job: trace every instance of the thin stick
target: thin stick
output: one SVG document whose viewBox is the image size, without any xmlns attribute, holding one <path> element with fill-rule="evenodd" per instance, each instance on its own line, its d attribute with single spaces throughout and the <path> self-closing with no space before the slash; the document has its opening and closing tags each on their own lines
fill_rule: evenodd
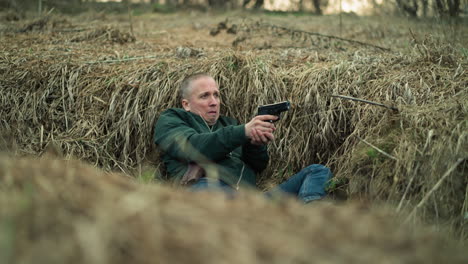
<svg viewBox="0 0 468 264">
<path fill-rule="evenodd" d="M 133 37 L 135 37 L 134 33 L 133 26 L 132 16 L 130 8 L 130 1 L 128 1 L 127 4 L 128 13 L 130 25 L 130 30 Z"/>
<path fill-rule="evenodd" d="M 138 57 L 124 58 L 126 59 L 110 60 L 96 61 L 84 62 L 87 64 L 107 63 L 112 63 L 128 61 L 144 59 L 148 59 L 159 58 L 162 56 L 158 56 L 154 55 L 156 56 L 150 56 Z"/>
<path fill-rule="evenodd" d="M 398 161 L 398 159 L 386 152 L 377 147 L 363 139 L 356 135 L 355 135 L 359 140 L 368 145 L 376 150 L 380 153 L 394 160 Z"/>
<path fill-rule="evenodd" d="M 353 101 L 357 101 L 367 103 L 373 105 L 384 107 L 391 110 L 395 111 L 399 111 L 398 108 L 392 106 L 388 106 L 384 104 L 367 100 L 357 98 L 349 96 L 337 95 L 332 95 L 330 96 L 334 97 L 351 100 Z"/>
<path fill-rule="evenodd" d="M 416 46 L 421 55 L 423 55 L 426 53 L 422 51 L 420 46 L 421 46 L 419 42 L 412 31 L 410 27 L 409 30 L 409 31 L 413 39 L 413 40 L 416 44 Z"/>
<path fill-rule="evenodd" d="M 413 181 L 415 178 L 416 174 L 413 174 L 410 180 L 405 189 L 405 191 L 397 207 L 396 211 L 399 212 L 401 209 L 404 201 L 409 190 L 411 185 L 412 185 Z M 416 172 L 419 168 L 419 164 L 418 164 L 415 170 Z"/>
<path fill-rule="evenodd" d="M 85 31 L 91 29 L 89 28 L 78 28 L 74 29 L 70 28 L 71 29 L 64 29 L 56 30 L 52 30 L 52 32 L 64 33 L 69 32 L 80 32 Z"/>
<path fill-rule="evenodd" d="M 340 0 L 339 5 L 340 3 L 340 10 L 339 19 L 340 37 L 342 37 L 342 0 Z"/>
<path fill-rule="evenodd" d="M 434 186 L 424 197 L 413 209 L 405 221 L 405 223 L 409 221 L 413 216 L 416 212 L 418 208 L 422 207 L 424 204 L 435 191 L 440 187 L 442 183 L 452 172 L 452 171 L 456 169 L 459 164 L 463 162 L 466 158 L 459 158 L 446 172 L 439 180 Z"/>
<path fill-rule="evenodd" d="M 41 124 L 40 135 L 40 147 L 42 150 L 43 142 L 44 128 L 43 124 L 42 126 Z"/>
</svg>

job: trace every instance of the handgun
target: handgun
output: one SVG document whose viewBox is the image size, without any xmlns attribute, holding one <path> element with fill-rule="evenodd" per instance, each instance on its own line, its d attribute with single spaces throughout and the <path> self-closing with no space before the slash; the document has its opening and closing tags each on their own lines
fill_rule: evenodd
<svg viewBox="0 0 468 264">
<path fill-rule="evenodd" d="M 259 106 L 258 109 L 258 114 L 256 115 L 274 115 L 278 117 L 278 119 L 274 120 L 267 120 L 267 122 L 275 122 L 279 120 L 281 112 L 282 112 L 286 111 L 290 109 L 290 103 L 289 101 L 285 101 L 283 102 L 277 103 Z"/>
</svg>

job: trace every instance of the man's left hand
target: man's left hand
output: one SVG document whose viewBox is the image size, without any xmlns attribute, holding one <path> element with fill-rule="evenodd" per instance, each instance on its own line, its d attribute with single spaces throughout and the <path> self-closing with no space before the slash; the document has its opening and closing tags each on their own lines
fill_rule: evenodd
<svg viewBox="0 0 468 264">
<path fill-rule="evenodd" d="M 252 130 L 252 135 L 250 143 L 258 146 L 268 144 L 269 142 L 274 140 L 274 136 L 273 133 L 269 132 L 265 132 L 255 129 Z"/>
</svg>

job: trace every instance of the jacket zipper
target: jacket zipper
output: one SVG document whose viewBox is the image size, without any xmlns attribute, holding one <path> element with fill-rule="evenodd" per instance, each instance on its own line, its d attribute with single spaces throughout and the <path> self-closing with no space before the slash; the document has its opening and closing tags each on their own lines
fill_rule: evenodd
<svg viewBox="0 0 468 264">
<path fill-rule="evenodd" d="M 243 163 L 243 166 L 241 170 L 241 173 L 239 179 L 236 184 L 236 190 L 239 190 L 239 184 L 242 178 L 243 178 L 243 174 L 245 166 Z"/>
</svg>

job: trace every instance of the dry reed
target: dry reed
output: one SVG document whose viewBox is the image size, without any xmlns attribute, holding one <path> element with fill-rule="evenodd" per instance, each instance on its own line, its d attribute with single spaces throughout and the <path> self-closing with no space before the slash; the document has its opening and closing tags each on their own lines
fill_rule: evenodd
<svg viewBox="0 0 468 264">
<path fill-rule="evenodd" d="M 245 43 L 239 50 L 207 49 L 201 57 L 177 57 L 176 47 L 182 44 L 171 40 L 177 36 L 160 37 L 169 43 L 156 45 L 144 40 L 118 45 L 112 42 L 74 41 L 76 33 L 32 32 L 27 34 L 5 34 L 0 58 L 1 92 L 1 128 L 14 139 L 17 153 L 40 155 L 50 146 L 59 149 L 67 158 L 74 157 L 88 161 L 106 170 L 118 170 L 131 175 L 147 164 L 158 168 L 159 162 L 152 140 L 153 126 L 160 112 L 169 107 L 178 106 L 176 88 L 184 76 L 190 73 L 202 71 L 211 73 L 220 84 L 224 113 L 246 123 L 255 113 L 258 105 L 287 100 L 292 101 L 293 107 L 278 124 L 277 139 L 269 148 L 272 159 L 269 167 L 258 180 L 260 188 L 264 189 L 283 180 L 309 163 L 328 163 L 338 179 L 348 179 L 347 194 L 353 198 L 388 201 L 404 211 L 415 207 L 457 160 L 464 159 L 420 208 L 417 213 L 436 223 L 447 224 L 465 240 L 468 235 L 465 216 L 468 205 L 467 180 L 467 92 L 466 55 L 461 54 L 460 48 L 434 36 L 426 38 L 406 36 L 406 42 L 413 41 L 413 51 L 382 52 L 362 47 L 327 46 L 286 48 L 273 45 L 267 49 L 251 51 L 260 43 Z M 337 94 L 374 101 L 399 108 L 398 113 L 379 107 L 332 97 Z M 354 136 L 356 135 L 393 156 L 396 160 L 384 156 Z M 281 43 L 296 43 L 292 40 L 281 39 Z M 220 34 L 216 38 L 234 39 Z"/>
</svg>

